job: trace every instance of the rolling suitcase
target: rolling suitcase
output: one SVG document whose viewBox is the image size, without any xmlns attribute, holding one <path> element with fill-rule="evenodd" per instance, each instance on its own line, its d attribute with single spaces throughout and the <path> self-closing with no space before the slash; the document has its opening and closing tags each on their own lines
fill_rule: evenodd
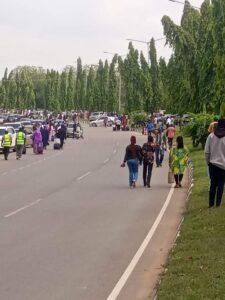
<svg viewBox="0 0 225 300">
<path fill-rule="evenodd" d="M 60 148 L 60 139 L 56 138 L 54 141 L 54 147 L 53 145 L 54 149 L 55 150 L 59 150 Z"/>
<path fill-rule="evenodd" d="M 41 141 L 39 144 L 38 142 L 37 149 L 38 154 L 43 154 L 43 144 Z"/>
</svg>

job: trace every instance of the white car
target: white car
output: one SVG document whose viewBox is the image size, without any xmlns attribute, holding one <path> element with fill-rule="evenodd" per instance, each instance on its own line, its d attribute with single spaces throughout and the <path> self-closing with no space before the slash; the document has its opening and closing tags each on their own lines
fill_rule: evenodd
<svg viewBox="0 0 225 300">
<path fill-rule="evenodd" d="M 95 120 L 90 122 L 90 126 L 93 127 L 100 127 L 104 126 L 104 124 L 105 116 L 103 117 L 99 117 L 99 118 Z"/>
<path fill-rule="evenodd" d="M 22 127 L 22 126 L 21 122 L 13 122 L 11 123 L 5 123 L 4 126 L 8 128 L 9 127 L 10 127 L 14 128 L 15 132 L 18 132 L 20 127 Z"/>
<path fill-rule="evenodd" d="M 2 150 L 3 149 L 2 144 L 2 138 L 5 133 L 5 131 L 6 129 L 11 136 L 12 138 L 12 143 L 11 147 L 14 151 L 16 143 L 16 133 L 13 127 L 8 126 L 6 127 L 5 125 L 4 127 L 0 127 L 0 150 Z"/>
<path fill-rule="evenodd" d="M 90 122 L 95 121 L 100 118 L 100 117 L 104 115 L 104 112 L 95 112 L 91 113 L 91 114 L 89 118 L 89 120 Z"/>
</svg>

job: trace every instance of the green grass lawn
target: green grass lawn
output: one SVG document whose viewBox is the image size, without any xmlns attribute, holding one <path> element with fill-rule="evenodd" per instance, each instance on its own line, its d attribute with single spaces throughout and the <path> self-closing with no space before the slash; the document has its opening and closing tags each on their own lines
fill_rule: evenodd
<svg viewBox="0 0 225 300">
<path fill-rule="evenodd" d="M 176 246 L 172 252 L 168 264 L 166 273 L 163 275 L 161 285 L 159 286 L 158 297 L 159 300 L 166 299 L 174 300 L 175 299 L 194 299 L 198 300 L 202 299 L 206 300 L 221 299 L 225 299 L 225 203 L 219 208 L 208 209 L 208 192 L 209 184 L 203 150 L 199 149 L 192 149 L 190 140 L 186 140 L 194 167 L 194 186 L 192 194 L 186 210 L 184 222 L 181 229 L 181 233 L 177 241 Z"/>
</svg>

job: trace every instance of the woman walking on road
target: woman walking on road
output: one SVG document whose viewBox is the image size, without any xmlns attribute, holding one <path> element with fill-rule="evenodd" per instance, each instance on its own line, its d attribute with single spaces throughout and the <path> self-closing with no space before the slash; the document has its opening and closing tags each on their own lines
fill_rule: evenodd
<svg viewBox="0 0 225 300">
<path fill-rule="evenodd" d="M 34 130 L 32 138 L 33 140 L 33 152 L 36 154 L 42 154 L 43 150 L 42 136 L 39 128 L 35 127 L 32 129 Z"/>
<path fill-rule="evenodd" d="M 142 150 L 140 146 L 138 145 L 136 145 L 136 138 L 135 136 L 131 136 L 130 143 L 131 141 L 130 145 L 127 146 L 125 155 L 124 160 L 124 161 L 121 166 L 121 167 L 125 167 L 125 163 L 127 162 L 127 164 L 129 171 L 129 184 L 130 188 L 135 188 L 138 177 L 138 172 L 139 164 L 143 163 L 142 162 Z"/>
<path fill-rule="evenodd" d="M 153 137 L 152 136 L 148 136 L 148 142 L 144 144 L 142 148 L 143 160 L 143 183 L 145 188 L 146 186 L 149 188 L 151 187 L 150 184 L 154 162 L 154 155 L 156 146 L 155 146 Z"/>
<path fill-rule="evenodd" d="M 176 142 L 176 146 L 173 147 L 170 152 L 170 157 L 169 161 L 170 163 L 170 167 L 174 176 L 176 184 L 176 188 L 182 187 L 181 183 L 183 178 L 183 176 L 188 166 L 188 151 L 186 147 L 184 147 L 183 137 L 182 136 L 178 136 Z"/>
</svg>

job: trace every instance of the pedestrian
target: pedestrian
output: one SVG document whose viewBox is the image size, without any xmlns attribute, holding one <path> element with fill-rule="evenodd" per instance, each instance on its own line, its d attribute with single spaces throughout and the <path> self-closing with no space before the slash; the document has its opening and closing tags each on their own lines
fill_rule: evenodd
<svg viewBox="0 0 225 300">
<path fill-rule="evenodd" d="M 64 143 L 66 136 L 66 129 L 64 124 L 63 124 L 58 128 L 57 132 L 56 137 L 60 139 L 60 149 L 63 149 Z"/>
<path fill-rule="evenodd" d="M 24 132 L 23 133 L 23 128 L 20 127 L 16 135 L 16 159 L 19 160 L 22 156 L 24 149 L 26 141 L 26 136 Z"/>
<path fill-rule="evenodd" d="M 169 148 L 171 148 L 173 144 L 173 140 L 175 135 L 176 129 L 175 131 L 175 126 L 173 125 L 168 125 L 166 133 L 167 133 L 168 142 Z"/>
<path fill-rule="evenodd" d="M 127 162 L 127 164 L 129 171 L 129 184 L 130 188 L 135 188 L 138 177 L 138 172 L 139 164 L 143 163 L 142 162 L 142 150 L 140 146 L 138 145 L 136 145 L 136 138 L 135 136 L 131 136 L 130 141 L 130 145 L 127 146 L 125 154 L 124 161 L 121 165 L 121 167 L 125 167 L 125 163 Z"/>
<path fill-rule="evenodd" d="M 104 127 L 107 127 L 108 121 L 108 117 L 106 115 L 104 118 Z"/>
<path fill-rule="evenodd" d="M 12 138 L 10 134 L 8 133 L 7 129 L 6 129 L 4 134 L 2 138 L 2 143 L 4 158 L 6 160 L 8 160 L 8 157 L 12 143 Z"/>
<path fill-rule="evenodd" d="M 162 127 L 155 131 L 155 141 L 156 147 L 155 151 L 156 161 L 156 166 L 158 167 L 162 167 L 162 164 L 164 159 L 164 155 L 167 148 L 166 136 L 164 132 Z"/>
<path fill-rule="evenodd" d="M 117 131 L 120 131 L 121 127 L 121 121 L 118 117 L 115 122 Z"/>
<path fill-rule="evenodd" d="M 42 137 L 41 132 L 39 127 L 34 126 L 33 129 L 33 133 L 32 137 L 33 143 L 33 150 L 34 154 L 41 154 L 43 152 L 43 148 Z M 41 150 L 42 148 L 42 152 Z"/>
<path fill-rule="evenodd" d="M 225 179 L 225 119 L 220 119 L 214 131 L 208 136 L 205 147 L 205 155 L 207 164 L 209 168 L 210 180 L 209 203 L 210 208 L 215 205 L 215 197 L 216 199 L 216 205 L 218 208 L 221 204 L 224 189 Z"/>
<path fill-rule="evenodd" d="M 77 125 L 76 121 L 74 121 L 73 126 L 73 139 L 75 139 L 77 129 Z"/>
<path fill-rule="evenodd" d="M 148 136 L 149 135 L 151 135 L 153 130 L 154 130 L 154 125 L 151 119 L 149 119 L 146 126 Z"/>
<path fill-rule="evenodd" d="M 169 159 L 170 167 L 174 176 L 176 184 L 176 188 L 182 187 L 182 182 L 183 176 L 188 166 L 188 149 L 185 147 L 184 146 L 183 138 L 182 136 L 178 136 L 176 142 L 176 146 L 172 147 L 172 148 L 170 151 L 170 155 Z"/>
<path fill-rule="evenodd" d="M 49 132 L 46 125 L 43 125 L 40 130 L 41 132 L 42 138 L 43 148 L 46 149 L 49 144 L 48 142 L 49 140 Z"/>
<path fill-rule="evenodd" d="M 147 186 L 149 189 L 151 186 L 150 184 L 152 175 L 152 171 L 154 163 L 154 159 L 155 147 L 154 140 L 152 136 L 148 136 L 148 142 L 144 144 L 142 148 L 143 162 L 143 184 L 145 188 Z"/>
<path fill-rule="evenodd" d="M 215 129 L 217 124 L 218 124 L 219 116 L 215 115 L 213 119 L 214 119 L 212 123 L 210 125 L 208 129 L 209 134 L 210 133 L 214 132 Z"/>
</svg>

